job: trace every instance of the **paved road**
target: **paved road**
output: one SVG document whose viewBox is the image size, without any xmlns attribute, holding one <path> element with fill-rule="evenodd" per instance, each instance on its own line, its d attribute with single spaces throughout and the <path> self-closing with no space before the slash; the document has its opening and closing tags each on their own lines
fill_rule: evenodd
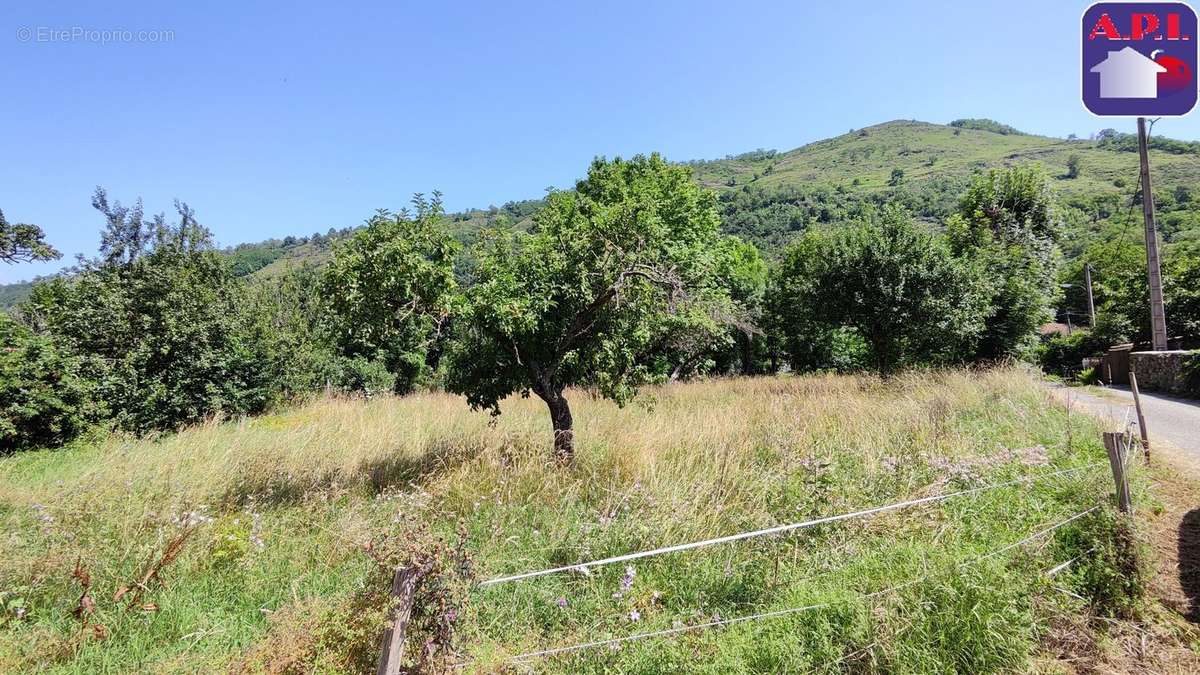
<svg viewBox="0 0 1200 675">
<path fill-rule="evenodd" d="M 1141 391 L 1140 395 L 1152 445 L 1156 439 L 1166 440 L 1196 459 L 1200 459 L 1200 401 Z M 1130 419 L 1136 422 L 1136 414 L 1132 411 L 1133 397 L 1128 387 L 1117 385 L 1101 389 L 1059 388 L 1059 394 L 1064 397 L 1069 395 L 1073 405 L 1079 405 L 1096 414 L 1106 415 L 1120 422 L 1126 419 L 1127 410 Z"/>
</svg>

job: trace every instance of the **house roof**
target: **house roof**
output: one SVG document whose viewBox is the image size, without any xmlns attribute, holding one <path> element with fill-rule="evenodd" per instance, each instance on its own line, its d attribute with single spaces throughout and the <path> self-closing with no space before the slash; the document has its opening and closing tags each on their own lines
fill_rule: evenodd
<svg viewBox="0 0 1200 675">
<path fill-rule="evenodd" d="M 1091 68 L 1090 72 L 1098 73 L 1113 67 L 1143 66 L 1153 70 L 1153 72 L 1160 73 L 1168 72 L 1167 69 L 1148 57 L 1131 47 L 1127 46 L 1118 51 L 1110 51 L 1105 59 Z"/>
<path fill-rule="evenodd" d="M 1044 324 L 1039 327 L 1039 331 L 1041 335 L 1067 335 L 1070 333 L 1070 329 L 1068 325 L 1062 323 L 1052 322 Z"/>
</svg>

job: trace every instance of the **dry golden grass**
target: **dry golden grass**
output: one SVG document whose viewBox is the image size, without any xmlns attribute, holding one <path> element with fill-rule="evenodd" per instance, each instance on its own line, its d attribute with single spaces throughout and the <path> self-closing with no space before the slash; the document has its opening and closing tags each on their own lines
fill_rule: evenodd
<svg viewBox="0 0 1200 675">
<path fill-rule="evenodd" d="M 367 562 L 354 544 L 394 530 L 401 514 L 446 532 L 463 522 L 478 576 L 483 578 L 832 514 L 949 489 L 951 479 L 972 484 L 1039 470 L 1003 453 L 1043 445 L 1053 466 L 1083 465 L 1100 452 L 1088 422 L 1076 415 L 1077 437 L 1089 439 L 1068 448 L 1064 413 L 1027 371 L 1003 370 L 911 373 L 886 381 L 867 376 L 819 376 L 713 380 L 648 388 L 625 409 L 580 389 L 569 393 L 576 422 L 577 462 L 565 470 L 551 462 L 549 416 L 539 399 L 510 399 L 497 419 L 469 410 L 461 398 L 437 393 L 363 400 L 328 398 L 256 419 L 205 425 L 155 439 L 110 438 L 87 447 L 20 454 L 0 462 L 0 511 L 11 556 L 0 562 L 0 587 L 14 583 L 33 599 L 38 618 L 23 636 L 70 636 L 76 591 L 69 580 L 69 568 L 81 558 L 109 595 L 162 547 L 189 512 L 213 517 L 152 593 L 161 610 L 156 622 L 139 622 L 111 609 L 106 618 L 110 635 L 65 659 L 46 648 L 22 657 L 22 636 L 0 629 L 0 661 L 70 669 L 118 661 L 127 665 L 234 662 L 267 629 L 264 613 L 347 594 L 361 583 Z M 1017 490 L 918 513 L 899 512 L 778 542 L 762 541 L 692 554 L 639 566 L 640 606 L 647 626 L 697 620 L 697 612 L 743 612 L 810 600 L 815 593 L 852 593 L 862 579 L 889 584 L 937 559 L 969 556 L 1075 510 L 1095 480 L 1081 474 L 1076 481 L 1043 486 L 1026 504 Z M 482 658 L 629 629 L 629 599 L 615 599 L 603 573 L 593 589 L 561 576 L 481 595 L 461 629 L 469 650 Z M 899 665 L 944 665 L 957 656 L 921 646 L 918 661 L 893 650 L 893 629 L 882 626 L 873 647 L 818 615 L 819 644 L 778 643 L 767 652 L 788 668 L 855 651 Z M 1013 663 L 1031 636 L 1026 632 L 991 645 L 981 640 L 962 646 L 978 664 Z M 745 635 L 727 644 L 716 634 L 697 639 L 742 670 L 757 648 Z M 989 596 L 983 600 L 1007 626 L 1023 626 L 1028 619 Z M 815 572 L 850 564 L 860 568 L 816 586 L 802 581 Z M 238 545 L 252 516 L 266 544 Z M 648 648 L 637 658 L 684 657 Z M 216 555 L 236 560 L 226 567 L 213 564 Z M 554 605 L 560 595 L 570 599 L 569 611 Z M 970 592 L 996 585 L 984 577 Z M 594 613 L 606 617 L 598 626 L 586 618 Z"/>
</svg>

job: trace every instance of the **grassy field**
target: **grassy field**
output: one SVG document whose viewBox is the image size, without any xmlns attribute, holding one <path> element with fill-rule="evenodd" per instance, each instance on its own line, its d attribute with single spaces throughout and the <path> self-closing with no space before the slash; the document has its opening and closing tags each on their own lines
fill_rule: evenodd
<svg viewBox="0 0 1200 675">
<path fill-rule="evenodd" d="M 826 376 L 720 380 L 653 388 L 624 410 L 581 391 L 573 392 L 579 451 L 574 467 L 547 464 L 548 420 L 540 401 L 513 400 L 495 424 L 454 397 L 438 394 L 361 401 L 328 399 L 255 420 L 217 423 L 152 440 L 108 439 L 69 449 L 18 454 L 0 462 L 0 608 L 0 672 L 341 672 L 370 666 L 377 654 L 380 613 L 363 610 L 386 591 L 387 576 L 362 545 L 408 545 L 465 535 L 466 565 L 443 580 L 447 589 L 434 624 L 455 626 L 453 662 L 467 662 L 463 672 L 803 672 L 807 671 L 970 672 L 1040 669 L 1049 627 L 1056 616 L 1128 611 L 1124 590 L 1117 588 L 1119 528 L 1107 506 L 1033 542 L 982 558 L 1106 499 L 1112 485 L 1107 465 L 783 536 L 752 540 L 480 589 L 460 583 L 761 528 L 1104 461 L 1096 423 L 1078 414 L 1070 417 L 1028 372 L 1017 370 L 912 374 L 884 382 L 870 377 Z M 523 652 L 808 605 L 819 608 L 713 630 L 700 630 L 515 664 L 508 659 Z M 1052 584 L 1042 572 L 1079 556 Z"/>
</svg>

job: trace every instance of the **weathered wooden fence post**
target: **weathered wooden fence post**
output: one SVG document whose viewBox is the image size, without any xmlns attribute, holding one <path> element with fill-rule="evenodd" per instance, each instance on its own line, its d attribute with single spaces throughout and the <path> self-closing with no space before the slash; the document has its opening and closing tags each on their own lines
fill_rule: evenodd
<svg viewBox="0 0 1200 675">
<path fill-rule="evenodd" d="M 1123 432 L 1104 432 L 1103 439 L 1108 455 L 1116 489 L 1116 494 L 1119 510 L 1123 513 L 1127 514 L 1131 512 L 1129 483 L 1126 474 L 1126 449 L 1125 436 Z"/>
<path fill-rule="evenodd" d="M 1145 419 L 1140 401 L 1140 396 L 1135 372 L 1131 369 L 1129 374 L 1131 389 L 1133 395 L 1138 422 L 1139 431 L 1143 448 L 1144 458 L 1145 462 L 1149 464 L 1150 458 L 1150 442 Z"/>
<path fill-rule="evenodd" d="M 394 573 L 391 595 L 395 604 L 390 613 L 388 623 L 384 631 L 381 642 L 381 652 L 376 673 L 380 675 L 400 675 L 407 625 L 411 616 L 416 587 L 422 575 L 422 569 L 415 567 L 398 567 Z"/>
</svg>

